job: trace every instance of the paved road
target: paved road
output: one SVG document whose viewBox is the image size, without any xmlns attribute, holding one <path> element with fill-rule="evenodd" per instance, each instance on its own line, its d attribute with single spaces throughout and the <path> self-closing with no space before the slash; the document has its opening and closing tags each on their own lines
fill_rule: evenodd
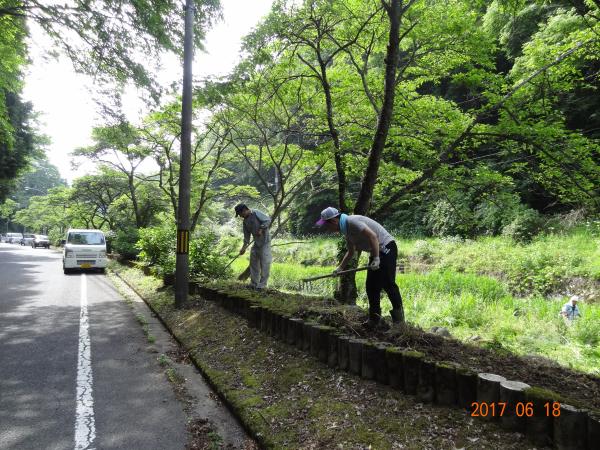
<svg viewBox="0 0 600 450">
<path fill-rule="evenodd" d="M 51 250 L 36 249 L 1 243 L 0 248 L 0 449 L 184 449 L 186 440 L 185 416 L 153 354 L 145 351 L 148 343 L 130 309 L 103 274 L 82 274 L 62 275 L 61 254 Z"/>
</svg>

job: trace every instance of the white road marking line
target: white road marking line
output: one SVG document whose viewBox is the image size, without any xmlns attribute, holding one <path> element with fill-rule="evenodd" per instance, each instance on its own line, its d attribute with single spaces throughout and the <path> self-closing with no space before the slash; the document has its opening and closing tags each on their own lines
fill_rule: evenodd
<svg viewBox="0 0 600 450">
<path fill-rule="evenodd" d="M 87 296 L 87 283 L 86 274 L 81 274 L 81 300 L 79 340 L 78 360 L 77 379 L 77 385 L 75 435 L 75 450 L 91 450 L 96 436 L 92 391 L 93 379 L 91 361 L 91 353 L 89 331 Z"/>
</svg>

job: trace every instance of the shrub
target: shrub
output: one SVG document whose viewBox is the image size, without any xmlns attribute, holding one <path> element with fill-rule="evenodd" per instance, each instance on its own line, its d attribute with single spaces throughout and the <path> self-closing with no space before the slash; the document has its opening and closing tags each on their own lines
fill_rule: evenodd
<svg viewBox="0 0 600 450">
<path fill-rule="evenodd" d="M 155 265 L 163 263 L 165 258 L 169 253 L 173 253 L 176 245 L 176 231 L 174 226 L 163 226 L 148 228 L 143 228 L 139 230 L 140 239 L 137 241 L 136 246 L 139 251 L 139 259 L 149 265 Z"/>
<path fill-rule="evenodd" d="M 152 267 L 155 274 L 162 277 L 171 274 L 175 273 L 176 259 L 175 253 L 176 243 L 176 231 L 174 226 L 169 222 L 165 222 L 159 226 L 148 228 L 143 228 L 139 230 L 140 239 L 136 242 L 136 248 L 140 251 L 138 259 L 147 265 Z"/>
<path fill-rule="evenodd" d="M 123 229 L 119 230 L 114 233 L 114 237 L 110 241 L 110 247 L 112 251 L 118 253 L 123 258 L 129 260 L 135 259 L 138 255 L 139 251 L 136 245 L 139 238 L 139 230 L 133 227 L 128 227 Z"/>
<path fill-rule="evenodd" d="M 434 236 L 443 236 L 456 235 L 465 237 L 473 234 L 475 230 L 474 216 L 473 213 L 466 204 L 459 202 L 454 204 L 446 200 L 441 200 L 436 202 L 433 208 L 427 215 L 425 219 L 427 227 Z"/>
<path fill-rule="evenodd" d="M 216 250 L 218 239 L 217 235 L 211 231 L 205 231 L 200 235 L 193 238 L 190 243 L 190 274 L 194 277 L 199 277 L 215 279 L 228 277 L 232 269 L 226 268 L 227 264 L 226 258 L 222 257 L 220 252 Z"/>
<path fill-rule="evenodd" d="M 542 220 L 538 212 L 532 209 L 524 208 L 516 213 L 511 223 L 504 227 L 502 233 L 506 237 L 512 238 L 514 241 L 524 243 L 530 242 L 534 236 L 538 234 L 542 225 Z"/>
<path fill-rule="evenodd" d="M 65 233 L 53 228 L 49 231 L 48 236 L 50 243 L 55 246 L 59 246 L 60 245 L 62 240 L 65 239 Z"/>
<path fill-rule="evenodd" d="M 430 263 L 434 261 L 435 250 L 433 246 L 428 241 L 422 240 L 417 240 L 414 245 L 410 255 L 418 260 L 426 263 Z"/>
</svg>

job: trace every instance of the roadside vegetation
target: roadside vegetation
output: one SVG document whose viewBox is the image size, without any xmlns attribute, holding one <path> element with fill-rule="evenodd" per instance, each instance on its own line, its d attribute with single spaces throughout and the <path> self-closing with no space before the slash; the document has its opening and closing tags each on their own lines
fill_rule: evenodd
<svg viewBox="0 0 600 450">
<path fill-rule="evenodd" d="M 525 445 L 524 436 L 506 432 L 487 421 L 475 421 L 459 409 L 424 404 L 389 387 L 362 380 L 343 371 L 334 371 L 298 350 L 247 326 L 245 321 L 200 298 L 193 298 L 191 308 L 175 309 L 171 289 L 165 289 L 159 279 L 143 276 L 139 270 L 115 264 L 111 266 L 145 298 L 167 324 L 189 352 L 190 357 L 210 381 L 216 392 L 226 400 L 244 424 L 265 448 L 327 448 L 339 446 L 346 448 L 460 448 L 474 443 L 483 448 L 521 449 Z"/>
<path fill-rule="evenodd" d="M 236 257 L 241 246 L 240 223 L 232 208 L 241 201 L 270 215 L 274 260 L 270 282 L 271 288 L 330 296 L 336 290 L 341 303 L 365 305 L 364 272 L 344 279 L 342 287 L 331 279 L 306 285 L 301 279 L 331 272 L 344 248 L 337 239 L 315 234 L 314 223 L 323 207 L 332 205 L 345 212 L 372 216 L 397 236 L 402 269 L 398 277 L 409 321 L 423 328 L 444 326 L 455 336 L 501 352 L 542 355 L 579 370 L 597 372 L 599 348 L 600 218 L 600 77 L 599 2 L 445 1 L 398 1 L 319 0 L 315 1 L 278 1 L 243 40 L 239 63 L 224 78 L 204 80 L 194 86 L 191 189 L 190 270 L 193 279 L 207 281 L 234 278 L 246 269 L 247 257 Z M 166 95 L 136 122 L 115 111 L 92 131 L 88 145 L 70 150 L 74 163 L 92 162 L 96 170 L 67 184 L 43 157 L 43 142 L 27 124 L 30 109 L 19 100 L 27 53 L 24 14 L 33 14 L 26 3 L 0 13 L 0 46 L 10 58 L 0 72 L 0 160 L 11 164 L 0 164 L 0 229 L 46 233 L 56 245 L 69 227 L 104 229 L 111 252 L 170 284 L 174 280 L 179 190 L 181 109 L 178 95 Z M 164 11 L 143 20 L 133 13 L 131 23 L 140 23 L 140 36 L 125 33 L 114 43 L 103 42 L 103 26 L 83 36 L 95 51 L 72 55 L 75 62 L 97 63 L 98 54 L 112 56 L 101 65 L 107 69 L 106 80 L 132 81 L 156 95 L 155 84 L 142 63 L 132 74 L 123 63 L 138 55 L 140 46 L 178 51 L 182 16 L 164 1 Z M 561 306 L 573 293 L 584 297 L 581 319 L 568 327 L 557 317 Z M 97 20 L 104 1 L 85 11 L 57 8 L 56 13 L 79 33 L 78 20 Z M 198 41 L 219 9 L 219 2 L 196 0 Z M 58 19 L 45 29 L 63 47 Z"/>
<path fill-rule="evenodd" d="M 407 320 L 427 330 L 436 327 L 445 327 L 458 339 L 501 352 L 510 352 L 520 355 L 537 355 L 551 359 L 566 367 L 600 375 L 600 232 L 597 224 L 579 227 L 566 234 L 542 236 L 527 244 L 516 244 L 511 238 L 491 237 L 465 241 L 460 239 L 397 240 L 405 258 L 404 271 L 396 276 L 403 297 Z M 301 279 L 329 273 L 335 265 L 336 240 L 319 238 L 313 248 L 311 240 L 294 245 L 275 247 L 270 286 L 285 291 L 322 295 L 333 292 L 336 281 L 326 280 L 305 284 Z M 583 294 L 588 300 L 581 305 L 582 318 L 568 327 L 558 313 L 573 293 Z M 359 306 L 367 309 L 367 301 L 363 286 L 365 274 L 358 273 Z M 233 263 L 234 273 L 241 273 L 248 263 L 243 260 Z M 391 307 L 384 297 L 382 308 L 385 315 Z M 321 262 L 325 265 L 303 264 L 307 260 Z"/>
</svg>

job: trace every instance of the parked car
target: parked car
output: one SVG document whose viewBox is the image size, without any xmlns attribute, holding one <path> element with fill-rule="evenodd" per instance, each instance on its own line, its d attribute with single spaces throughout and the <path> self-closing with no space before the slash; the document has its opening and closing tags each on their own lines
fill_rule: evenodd
<svg viewBox="0 0 600 450">
<path fill-rule="evenodd" d="M 107 266 L 106 241 L 104 233 L 100 230 L 94 229 L 69 229 L 66 238 L 63 242 L 64 243 L 63 258 L 63 270 L 65 274 L 74 269 L 98 269 L 103 272 Z"/>
<path fill-rule="evenodd" d="M 21 242 L 21 239 L 23 239 L 23 234 L 21 233 L 7 233 L 6 236 L 6 241 L 7 243 L 16 244 Z"/>
<path fill-rule="evenodd" d="M 20 244 L 23 246 L 27 245 L 27 246 L 31 245 L 32 241 L 34 240 L 35 236 L 34 234 L 23 234 L 23 238 L 20 240 Z"/>
<path fill-rule="evenodd" d="M 32 248 L 43 247 L 49 249 L 50 247 L 50 243 L 47 235 L 34 235 L 34 238 L 31 243 Z"/>
</svg>

